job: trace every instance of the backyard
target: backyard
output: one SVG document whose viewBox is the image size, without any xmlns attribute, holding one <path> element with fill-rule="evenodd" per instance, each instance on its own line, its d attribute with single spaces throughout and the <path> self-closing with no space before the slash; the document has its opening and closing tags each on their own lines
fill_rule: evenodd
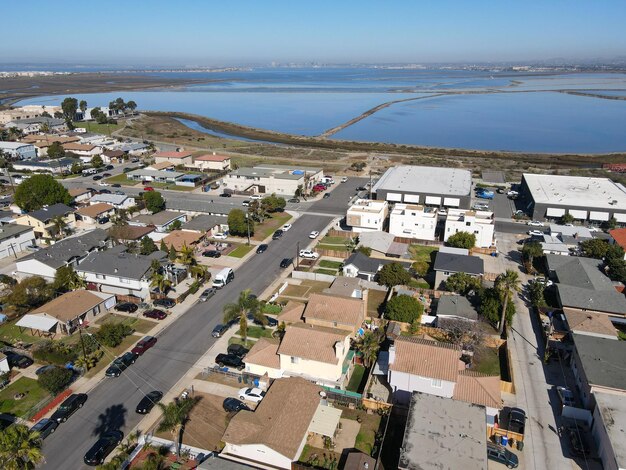
<svg viewBox="0 0 626 470">
<path fill-rule="evenodd" d="M 382 290 L 369 289 L 367 293 L 368 298 L 367 301 L 367 312 L 368 316 L 375 318 L 380 318 L 382 307 L 384 303 L 387 293 L 386 291 Z"/>
<path fill-rule="evenodd" d="M 273 330 L 269 328 L 263 328 L 259 326 L 254 326 L 249 324 L 247 331 L 247 337 L 252 338 L 268 337 L 268 338 L 272 337 Z M 241 331 L 239 328 L 235 334 L 241 336 Z"/>
<path fill-rule="evenodd" d="M 491 348 L 484 346 L 480 346 L 475 352 L 473 360 L 472 370 L 489 375 L 496 375 L 500 376 L 500 360 L 497 348 Z"/>
<path fill-rule="evenodd" d="M 346 389 L 353 392 L 358 392 L 361 387 L 361 384 L 365 375 L 366 370 L 364 366 L 356 364 L 355 366 Z"/>
<path fill-rule="evenodd" d="M 5 388 L 0 393 L 0 413 L 5 413 L 20 417 L 28 417 L 30 411 L 34 411 L 34 407 L 49 396 L 48 392 L 39 386 L 37 380 L 25 377 L 22 377 L 17 380 Z M 19 394 L 25 394 L 21 399 L 15 399 Z"/>
</svg>

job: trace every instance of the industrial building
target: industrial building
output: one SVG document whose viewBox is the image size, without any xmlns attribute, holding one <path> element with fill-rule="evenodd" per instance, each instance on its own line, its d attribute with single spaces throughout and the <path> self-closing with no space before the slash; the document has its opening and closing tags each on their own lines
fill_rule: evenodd
<svg viewBox="0 0 626 470">
<path fill-rule="evenodd" d="M 567 213 L 580 222 L 588 221 L 593 224 L 600 224 L 609 220 L 613 217 L 620 224 L 626 224 L 626 188 L 622 185 L 605 178 L 531 174 L 525 173 L 522 177 L 520 196 L 525 211 L 535 220 L 551 219 L 558 220 Z"/>
</svg>

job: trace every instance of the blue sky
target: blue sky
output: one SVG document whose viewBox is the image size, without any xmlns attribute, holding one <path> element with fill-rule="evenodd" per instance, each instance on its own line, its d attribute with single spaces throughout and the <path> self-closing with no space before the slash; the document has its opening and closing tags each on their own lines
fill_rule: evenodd
<svg viewBox="0 0 626 470">
<path fill-rule="evenodd" d="M 26 3 L 18 1 L 2 2 L 4 44 L 0 62 L 55 62 L 111 64 L 210 65 L 257 64 L 272 62 L 374 63 L 417 62 L 517 61 L 557 58 L 575 59 L 606 58 L 626 55 L 626 36 L 623 25 L 626 14 L 626 2 L 619 0 L 588 1 L 568 0 L 485 1 L 481 0 L 361 1 L 346 0 L 286 1 L 260 0 L 201 1 L 197 0 L 111 0 L 78 2 L 34 0 Z"/>
</svg>

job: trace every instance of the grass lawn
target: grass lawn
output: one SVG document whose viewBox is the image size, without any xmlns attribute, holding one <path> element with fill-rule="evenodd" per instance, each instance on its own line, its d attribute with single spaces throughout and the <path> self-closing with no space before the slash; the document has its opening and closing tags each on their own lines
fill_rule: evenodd
<svg viewBox="0 0 626 470">
<path fill-rule="evenodd" d="M 264 337 L 271 338 L 273 330 L 267 328 L 263 329 L 262 327 L 258 326 L 248 325 L 247 338 L 257 338 Z M 241 335 L 241 329 L 237 329 L 236 335 Z"/>
<path fill-rule="evenodd" d="M 104 354 L 95 367 L 86 372 L 85 377 L 89 378 L 95 376 L 98 372 L 107 367 L 108 367 L 113 360 L 124 352 L 131 346 L 135 344 L 140 338 L 136 335 L 130 335 L 123 339 L 121 344 L 114 348 L 102 347 Z"/>
<path fill-rule="evenodd" d="M 358 392 L 361 383 L 365 372 L 365 367 L 360 364 L 355 365 L 349 382 L 347 387 L 347 391 Z"/>
<path fill-rule="evenodd" d="M 349 252 L 348 248 L 344 245 L 334 245 L 330 244 L 320 243 L 314 248 L 321 249 L 331 250 L 338 251 L 342 251 Z"/>
<path fill-rule="evenodd" d="M 342 262 L 338 261 L 325 260 L 321 260 L 318 265 L 322 268 L 327 268 L 337 270 L 341 268 L 343 264 Z"/>
<path fill-rule="evenodd" d="M 300 285 L 305 286 L 310 288 L 311 293 L 320 293 L 325 289 L 329 287 L 331 283 L 320 281 L 317 281 L 306 280 Z"/>
<path fill-rule="evenodd" d="M 0 412 L 14 415 L 20 417 L 27 416 L 32 408 L 48 396 L 48 392 L 39 386 L 37 380 L 25 377 L 22 377 L 11 384 L 0 392 Z M 19 400 L 14 399 L 15 393 L 26 393 L 25 397 Z"/>
<path fill-rule="evenodd" d="M 243 257 L 254 248 L 254 245 L 238 245 L 234 250 L 230 252 L 227 256 L 233 256 L 231 257 L 241 258 Z"/>
<path fill-rule="evenodd" d="M 266 219 L 263 223 L 255 226 L 255 234 L 251 237 L 255 240 L 261 241 L 273 234 L 276 230 L 280 228 L 288 222 L 292 217 L 290 214 L 284 212 L 282 213 L 278 212 L 273 214 L 271 218 Z"/>
<path fill-rule="evenodd" d="M 100 124 L 93 122 L 75 122 L 72 124 L 76 127 L 84 128 L 88 130 L 88 132 L 109 135 L 113 132 L 119 129 L 124 125 L 120 123 L 116 124 Z"/>
<path fill-rule="evenodd" d="M 148 182 L 145 186 L 149 186 L 158 189 L 164 189 L 178 191 L 188 192 L 192 191 L 197 188 L 195 187 L 181 186 L 171 183 Z"/>
<path fill-rule="evenodd" d="M 109 314 L 98 321 L 98 325 L 103 325 L 107 323 L 122 323 L 126 324 L 135 330 L 136 332 L 145 334 L 152 330 L 157 324 L 157 322 L 140 318 L 135 318 L 122 315 L 114 314 Z"/>
<path fill-rule="evenodd" d="M 381 416 L 375 413 L 370 415 L 364 411 L 358 410 L 352 410 L 341 407 L 342 411 L 342 418 L 357 420 L 357 416 L 361 418 L 361 427 L 356 439 L 355 448 L 369 455 L 370 455 L 375 442 L 375 436 L 380 426 Z"/>
<path fill-rule="evenodd" d="M 336 245 L 340 245 L 345 246 L 346 241 L 350 240 L 347 238 L 336 236 L 324 236 L 320 241 L 320 243 L 325 244 Z"/>
<path fill-rule="evenodd" d="M 0 340 L 8 343 L 13 344 L 18 341 L 21 341 L 25 343 L 33 344 L 42 341 L 42 338 L 28 334 L 28 330 L 20 331 L 20 328 L 15 325 L 17 320 L 13 320 L 4 323 L 0 325 Z"/>
<path fill-rule="evenodd" d="M 439 250 L 437 247 L 429 246 L 425 246 L 413 244 L 409 248 L 409 253 L 411 254 L 411 258 L 417 263 L 424 266 L 424 268 L 428 271 L 432 270 L 433 258 L 433 253 Z"/>
<path fill-rule="evenodd" d="M 314 273 L 324 274 L 336 276 L 337 275 L 337 271 L 336 270 L 324 269 L 317 269 L 313 271 L 315 272 Z"/>
<path fill-rule="evenodd" d="M 489 375 L 500 375 L 500 364 L 498 350 L 494 348 L 489 348 L 484 346 L 477 349 L 475 353 L 472 368 L 472 370 Z"/>
<path fill-rule="evenodd" d="M 338 463 L 342 455 L 326 449 L 317 448 L 306 444 L 299 459 L 300 462 L 313 464 L 315 468 L 330 468 L 330 463 L 334 457 Z"/>
<path fill-rule="evenodd" d="M 228 345 L 235 344 L 240 344 L 249 349 L 256 343 L 256 341 L 249 339 L 248 339 L 244 342 L 242 338 L 236 337 L 231 337 L 228 342 Z"/>
<path fill-rule="evenodd" d="M 115 184 L 119 184 L 129 186 L 134 186 L 138 184 L 139 182 L 131 180 L 128 179 L 126 173 L 122 173 L 103 179 L 108 183 Z"/>
<path fill-rule="evenodd" d="M 383 303 L 385 299 L 387 292 L 373 289 L 369 289 L 368 292 L 367 311 L 369 316 L 376 318 L 380 317 L 379 309 Z"/>
<path fill-rule="evenodd" d="M 416 279 L 412 278 L 411 278 L 408 284 L 411 287 L 418 288 L 429 289 L 432 287 L 431 286 L 428 282 L 424 281 L 420 281 Z"/>
<path fill-rule="evenodd" d="M 297 297 L 304 298 L 308 292 L 312 289 L 308 286 L 300 285 L 288 285 L 286 289 L 281 294 L 288 297 Z"/>
</svg>

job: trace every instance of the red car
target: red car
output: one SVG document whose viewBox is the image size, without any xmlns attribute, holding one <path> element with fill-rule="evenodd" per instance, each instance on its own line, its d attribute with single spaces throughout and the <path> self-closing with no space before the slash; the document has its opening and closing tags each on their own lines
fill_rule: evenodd
<svg viewBox="0 0 626 470">
<path fill-rule="evenodd" d="M 145 186 L 147 187 L 144 187 L 144 191 L 154 191 L 154 188 L 149 186 Z"/>
<path fill-rule="evenodd" d="M 321 184 L 318 184 L 313 187 L 313 191 L 322 191 L 326 190 L 326 188 L 325 186 Z"/>
<path fill-rule="evenodd" d="M 167 314 L 163 311 L 158 309 L 152 309 L 144 312 L 143 315 L 144 317 L 161 320 L 167 318 Z"/>
<path fill-rule="evenodd" d="M 146 336 L 137 343 L 135 347 L 131 351 L 131 352 L 138 355 L 142 355 L 146 351 L 155 345 L 157 341 L 157 338 L 150 336 Z"/>
</svg>

